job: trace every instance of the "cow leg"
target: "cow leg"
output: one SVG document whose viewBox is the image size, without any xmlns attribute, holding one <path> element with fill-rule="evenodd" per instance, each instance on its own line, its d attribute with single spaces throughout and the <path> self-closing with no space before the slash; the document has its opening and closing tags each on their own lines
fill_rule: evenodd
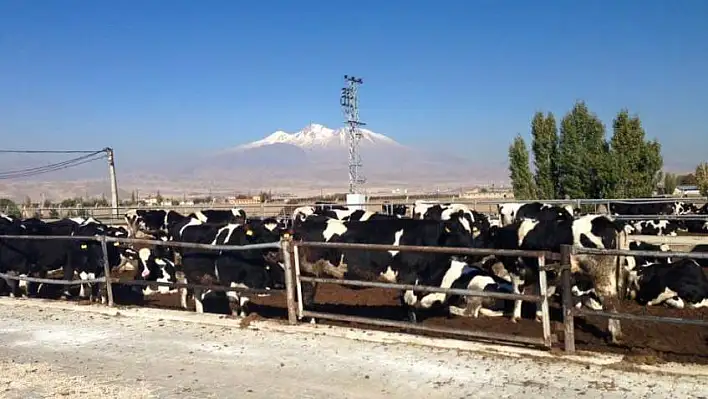
<svg viewBox="0 0 708 399">
<path fill-rule="evenodd" d="M 19 280 L 17 285 L 19 293 L 21 297 L 29 297 L 29 285 L 27 281 L 23 280 Z M 27 277 L 27 274 L 20 274 L 19 277 Z"/>
<path fill-rule="evenodd" d="M 193 292 L 195 304 L 195 311 L 198 313 L 204 313 L 204 309 L 202 300 L 205 293 L 200 289 L 195 288 Z"/>
<path fill-rule="evenodd" d="M 683 300 L 682 299 L 678 297 L 674 297 L 666 300 L 666 304 L 671 307 L 678 309 L 684 309 L 685 305 Z"/>
<path fill-rule="evenodd" d="M 83 299 L 86 298 L 87 294 L 87 284 L 83 283 L 80 284 L 79 298 Z M 80 280 L 84 281 L 88 279 L 88 275 L 87 273 L 82 271 L 79 275 Z"/>
<path fill-rule="evenodd" d="M 469 317 L 468 313 L 467 308 L 463 308 L 455 306 L 450 306 L 448 309 L 450 314 L 455 316 L 462 317 Z"/>
<path fill-rule="evenodd" d="M 515 323 L 521 319 L 522 306 L 523 300 L 514 300 L 514 306 L 513 313 L 511 321 Z M 514 273 L 510 273 L 511 279 L 512 289 L 514 294 L 521 294 L 519 287 L 522 281 L 518 275 Z"/>
<path fill-rule="evenodd" d="M 9 295 L 12 299 L 13 298 L 20 296 L 19 294 L 18 285 L 18 280 L 10 279 L 5 279 L 5 281 L 8 287 Z M 8 271 L 7 274 L 15 276 L 17 275 L 17 273 L 13 271 Z"/>
<path fill-rule="evenodd" d="M 477 309 L 478 313 L 475 317 L 478 317 L 478 314 L 481 314 L 482 316 L 489 317 L 500 317 L 504 315 L 504 311 L 496 311 L 482 307 L 481 307 Z"/>
<path fill-rule="evenodd" d="M 413 290 L 406 290 L 402 296 L 402 305 L 406 310 L 407 317 L 409 322 L 414 323 L 418 322 L 417 312 L 415 307 L 418 302 L 418 297 Z M 417 285 L 420 280 L 416 279 L 413 285 Z"/>
<path fill-rule="evenodd" d="M 246 317 L 248 314 L 247 304 L 250 302 L 250 298 L 246 297 L 247 296 L 240 295 L 239 298 L 239 316 L 242 317 Z"/>
<path fill-rule="evenodd" d="M 70 265 L 69 261 L 67 264 L 63 266 L 63 278 L 66 280 L 70 280 L 70 281 L 74 279 L 74 268 L 70 266 Z M 65 288 L 62 293 L 62 299 L 67 299 L 72 297 L 72 295 L 69 290 L 71 286 L 65 286 Z"/>
<path fill-rule="evenodd" d="M 188 308 L 187 304 L 188 290 L 186 287 L 182 287 L 178 289 L 180 294 L 181 307 L 184 309 Z"/>
<path fill-rule="evenodd" d="M 302 295 L 303 307 L 309 307 L 313 304 L 316 295 L 317 287 L 317 283 L 302 283 L 301 288 L 302 286 Z M 316 324 L 316 318 L 310 318 L 310 324 Z"/>
</svg>

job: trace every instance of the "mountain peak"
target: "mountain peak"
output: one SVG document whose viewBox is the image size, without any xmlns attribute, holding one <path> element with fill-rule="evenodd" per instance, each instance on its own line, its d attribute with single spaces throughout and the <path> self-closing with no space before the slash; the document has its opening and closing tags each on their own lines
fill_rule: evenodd
<svg viewBox="0 0 708 399">
<path fill-rule="evenodd" d="M 236 147 L 236 149 L 249 149 L 267 146 L 275 144 L 289 144 L 307 150 L 335 148 L 340 147 L 345 148 L 347 145 L 347 140 L 348 136 L 346 128 L 332 129 L 317 123 L 311 123 L 298 132 L 290 133 L 280 130 L 273 133 L 262 139 Z M 360 129 L 362 136 L 360 142 L 365 146 L 397 146 L 402 147 L 400 144 L 386 136 L 366 129 Z"/>
</svg>

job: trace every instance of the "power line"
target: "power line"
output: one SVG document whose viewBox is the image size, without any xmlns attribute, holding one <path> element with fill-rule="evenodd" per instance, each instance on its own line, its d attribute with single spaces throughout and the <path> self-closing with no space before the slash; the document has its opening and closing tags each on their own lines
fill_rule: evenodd
<svg viewBox="0 0 708 399">
<path fill-rule="evenodd" d="M 1 150 L 0 148 L 0 153 L 6 153 L 29 154 L 87 154 L 105 151 L 105 149 L 98 151 L 93 150 L 93 151 L 68 150 Z"/>
<path fill-rule="evenodd" d="M 4 180 L 34 176 L 47 173 L 74 167 L 100 159 L 107 157 L 103 150 L 91 152 L 79 157 L 64 161 L 42 166 L 2 172 L 0 172 L 0 180 Z"/>
</svg>

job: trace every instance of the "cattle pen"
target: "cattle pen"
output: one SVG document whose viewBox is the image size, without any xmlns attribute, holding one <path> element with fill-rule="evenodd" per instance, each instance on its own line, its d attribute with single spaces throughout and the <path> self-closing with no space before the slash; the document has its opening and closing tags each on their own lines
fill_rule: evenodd
<svg viewBox="0 0 708 399">
<path fill-rule="evenodd" d="M 576 336 L 574 318 L 580 316 L 597 316 L 606 318 L 707 327 L 708 321 L 623 313 L 614 313 L 575 309 L 570 300 L 570 256 L 584 254 L 615 256 L 643 255 L 664 258 L 668 257 L 708 259 L 708 254 L 680 252 L 638 251 L 581 248 L 572 246 L 563 246 L 560 254 L 543 251 L 525 251 L 439 247 L 428 246 L 424 247 L 310 242 L 296 242 L 289 238 L 273 243 L 240 246 L 199 244 L 101 236 L 15 236 L 7 235 L 0 238 L 5 239 L 96 241 L 100 243 L 103 256 L 104 277 L 79 280 L 37 278 L 3 273 L 0 278 L 47 284 L 69 285 L 90 284 L 101 284 L 105 286 L 107 306 L 116 306 L 113 291 L 114 285 L 135 286 L 164 286 L 174 288 L 198 288 L 215 291 L 235 291 L 247 294 L 285 294 L 288 324 L 293 325 L 298 324 L 302 318 L 307 317 L 378 327 L 388 327 L 403 330 L 416 330 L 422 333 L 431 333 L 498 342 L 515 343 L 550 348 L 560 341 L 551 330 L 546 275 L 546 270 L 560 272 L 564 295 L 562 301 L 563 345 L 566 353 L 574 353 Z M 405 285 L 353 280 L 327 279 L 301 275 L 299 268 L 298 248 L 307 246 L 341 248 L 360 250 L 431 252 L 454 254 L 524 256 L 538 258 L 540 267 L 539 277 L 540 295 L 517 295 L 415 285 Z M 542 337 L 538 338 L 483 331 L 471 331 L 459 328 L 434 327 L 413 323 L 306 310 L 303 303 L 302 283 L 339 284 L 349 286 L 392 289 L 466 296 L 488 297 L 541 303 L 542 319 Z M 274 290 L 255 290 L 247 288 L 120 279 L 112 276 L 107 253 L 108 243 L 143 244 L 162 246 L 172 246 L 219 251 L 242 251 L 252 249 L 279 249 L 283 256 L 285 272 L 285 293 Z M 546 265 L 546 261 L 559 261 L 554 264 Z"/>
<path fill-rule="evenodd" d="M 371 211 L 380 210 L 384 207 L 392 204 L 405 206 L 409 208 L 408 212 L 412 212 L 412 207 L 419 201 L 425 203 L 431 202 L 454 203 L 462 204 L 485 214 L 493 214 L 497 212 L 498 205 L 509 203 L 526 204 L 538 202 L 534 200 L 519 200 L 512 198 L 492 198 L 488 199 L 470 198 L 455 196 L 416 196 L 412 195 L 401 199 L 382 197 L 359 204 L 349 203 L 335 199 L 314 204 L 325 208 L 340 205 L 347 205 Z M 158 209 L 171 210 L 182 213 L 188 213 L 198 211 L 206 208 L 213 209 L 228 209 L 237 208 L 242 209 L 250 215 L 261 217 L 273 217 L 279 215 L 289 219 L 293 210 L 300 206 L 312 205 L 313 201 L 309 200 L 288 199 L 290 200 L 273 200 L 254 203 L 219 203 L 199 205 L 180 205 L 140 206 L 141 209 Z M 47 215 L 56 214 L 58 218 L 76 215 L 96 218 L 113 225 L 122 225 L 126 223 L 123 217 L 116 216 L 116 208 L 99 206 L 91 207 L 38 207 L 22 208 L 22 213 L 29 215 Z M 679 201 L 689 201 L 696 204 L 702 204 L 706 203 L 704 198 L 636 198 L 634 199 L 572 199 L 544 200 L 543 202 L 550 205 L 570 205 L 578 209 L 591 209 L 597 214 L 601 207 L 608 209 L 611 203 L 640 205 L 645 204 L 658 204 Z M 135 206 L 121 206 L 117 208 L 118 214 L 122 214 L 126 211 L 137 208 Z M 658 215 L 631 215 L 636 219 L 654 218 Z M 44 217 L 41 219 L 54 220 L 56 217 Z M 671 215 L 661 215 L 673 219 Z M 674 219 L 683 219 L 680 216 Z"/>
</svg>

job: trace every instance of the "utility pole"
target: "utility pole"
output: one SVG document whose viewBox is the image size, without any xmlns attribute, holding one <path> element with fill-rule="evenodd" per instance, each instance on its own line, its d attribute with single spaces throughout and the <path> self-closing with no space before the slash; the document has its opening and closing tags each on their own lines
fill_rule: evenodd
<svg viewBox="0 0 708 399">
<path fill-rule="evenodd" d="M 118 192 L 116 175 L 115 168 L 114 152 L 113 152 L 112 148 L 106 147 L 104 150 L 107 155 L 109 170 L 109 176 L 111 187 L 111 191 L 112 211 L 114 218 L 119 218 L 118 203 Z"/>
<path fill-rule="evenodd" d="M 358 98 L 358 86 L 363 83 L 362 79 L 347 75 L 344 76 L 346 86 L 341 89 L 340 104 L 345 117 L 345 122 L 347 126 L 349 155 L 348 159 L 349 175 L 349 194 L 359 194 L 361 189 L 360 185 L 365 183 L 365 178 L 359 173 L 362 166 L 359 150 L 359 142 L 362 135 L 358 127 L 365 125 L 365 123 L 359 121 Z"/>
</svg>

